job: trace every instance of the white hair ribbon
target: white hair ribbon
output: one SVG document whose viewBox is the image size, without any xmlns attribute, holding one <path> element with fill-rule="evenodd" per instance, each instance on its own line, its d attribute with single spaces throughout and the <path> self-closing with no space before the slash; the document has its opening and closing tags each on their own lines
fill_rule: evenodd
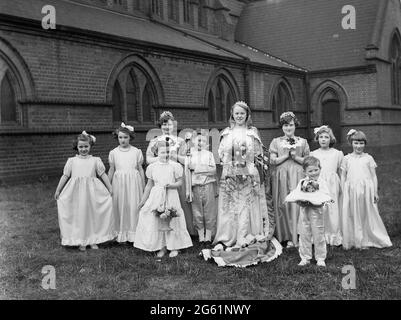
<svg viewBox="0 0 401 320">
<path fill-rule="evenodd" d="M 125 128 L 132 132 L 134 131 L 134 127 L 129 125 L 125 125 L 125 124 L 123 121 L 120 126 L 123 128 Z"/>
<path fill-rule="evenodd" d="M 349 130 L 349 132 L 347 134 L 347 136 L 350 136 L 357 132 L 355 129 L 353 129 Z"/>
<path fill-rule="evenodd" d="M 327 125 L 323 125 L 319 127 L 314 129 L 314 134 L 316 135 L 319 131 L 324 129 L 328 129 L 328 126 Z"/>
<path fill-rule="evenodd" d="M 96 143 L 96 137 L 92 135 L 88 134 L 85 130 L 80 134 L 87 136 L 88 136 L 92 139 L 93 143 Z"/>
</svg>

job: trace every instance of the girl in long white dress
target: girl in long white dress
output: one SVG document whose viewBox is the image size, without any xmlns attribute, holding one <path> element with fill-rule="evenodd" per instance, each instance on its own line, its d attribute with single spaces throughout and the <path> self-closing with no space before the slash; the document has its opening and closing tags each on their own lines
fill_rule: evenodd
<svg viewBox="0 0 401 320">
<path fill-rule="evenodd" d="M 84 132 L 79 135 L 74 143 L 74 149 L 80 153 L 74 157 L 69 158 L 64 168 L 63 175 L 60 180 L 55 193 L 55 198 L 57 201 L 59 225 L 61 233 L 62 245 L 69 246 L 78 246 L 81 251 L 85 250 L 87 245 L 90 245 L 92 249 L 98 249 L 97 244 L 111 240 L 115 237 L 111 195 L 112 191 L 112 187 L 105 172 L 105 167 L 100 158 L 91 156 L 89 153 L 91 148 L 95 142 L 95 137 Z M 96 177 L 98 176 L 103 180 L 104 184 Z"/>
<path fill-rule="evenodd" d="M 192 241 L 186 227 L 184 212 L 181 207 L 178 192 L 178 188 L 181 186 L 183 177 L 183 169 L 181 165 L 176 162 L 169 159 L 169 144 L 164 142 L 160 142 L 155 145 L 157 149 L 158 161 L 154 162 L 147 167 L 146 174 L 148 180 L 143 197 L 139 205 L 140 209 L 139 218 L 134 243 L 134 247 L 147 251 L 158 251 L 157 257 L 162 258 L 169 249 L 171 258 L 178 255 L 178 250 L 190 247 L 192 246 Z M 164 218 L 156 212 L 162 207 L 164 209 L 172 209 L 176 210 L 178 217 Z"/>
<path fill-rule="evenodd" d="M 363 249 L 370 247 L 382 248 L 392 246 L 391 242 L 379 213 L 377 204 L 379 199 L 377 178 L 375 169 L 377 166 L 372 156 L 363 152 L 367 141 L 365 134 L 361 131 L 351 129 L 348 134 L 348 140 L 353 148 L 353 152 L 345 156 L 341 165 L 342 171 L 343 198 L 342 219 L 341 221 L 343 238 L 342 243 L 344 249 L 349 249 L 353 247 Z"/>
<path fill-rule="evenodd" d="M 341 171 L 340 173 L 341 164 L 345 154 L 341 151 L 332 147 L 336 143 L 336 139 L 330 127 L 325 125 L 314 129 L 315 139 L 319 144 L 320 148 L 310 153 L 312 155 L 320 160 L 321 168 L 320 179 L 324 180 L 329 189 L 330 195 L 334 202 L 328 203 L 323 207 L 323 212 L 325 231 L 326 244 L 337 246 L 341 245 L 342 239 L 340 224 L 341 208 L 342 205 L 340 181 Z"/>
<path fill-rule="evenodd" d="M 160 115 L 159 122 L 159 126 L 163 135 L 158 136 L 150 141 L 146 153 L 146 160 L 147 164 L 151 164 L 154 162 L 158 161 L 158 156 L 156 150 L 157 143 L 161 141 L 163 142 L 168 141 L 169 145 L 170 161 L 175 161 L 184 165 L 187 151 L 188 151 L 188 147 L 183 138 L 177 136 L 176 129 L 177 128 L 175 119 L 173 115 L 170 111 L 165 111 Z M 197 235 L 193 223 L 193 218 L 191 206 L 187 201 L 186 193 L 185 170 L 182 184 L 178 189 L 178 193 L 180 198 L 181 206 L 184 212 L 188 232 L 192 235 Z"/>
<path fill-rule="evenodd" d="M 115 221 L 115 226 L 117 234 L 117 242 L 123 243 L 127 241 L 133 242 L 135 237 L 135 232 L 137 225 L 139 211 L 138 206 L 143 194 L 144 184 L 144 172 L 142 167 L 143 161 L 143 155 L 141 150 L 131 145 L 134 135 L 134 127 L 122 123 L 120 127 L 113 133 L 120 145 L 109 152 L 109 161 L 110 169 L 108 175 L 113 187 L 113 206 Z"/>
</svg>

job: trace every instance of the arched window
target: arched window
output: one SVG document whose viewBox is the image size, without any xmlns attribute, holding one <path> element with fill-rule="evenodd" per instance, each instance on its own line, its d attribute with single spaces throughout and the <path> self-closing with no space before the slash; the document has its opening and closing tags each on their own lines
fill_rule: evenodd
<svg viewBox="0 0 401 320">
<path fill-rule="evenodd" d="M 332 128 L 334 136 L 336 137 L 338 143 L 341 143 L 341 104 L 337 92 L 330 87 L 322 96 L 321 101 L 321 123 L 329 126 Z"/>
<path fill-rule="evenodd" d="M 289 110 L 292 110 L 292 101 L 290 91 L 288 87 L 285 83 L 286 82 L 280 82 L 277 86 L 274 93 L 273 92 L 272 101 L 272 105 L 271 107 L 273 115 L 273 121 L 277 123 L 279 122 L 279 118 L 282 113 Z"/>
<path fill-rule="evenodd" d="M 141 5 L 140 1 L 142 0 L 134 0 L 134 10 L 141 10 Z"/>
<path fill-rule="evenodd" d="M 168 3 L 168 15 L 169 19 L 174 21 L 177 22 L 178 22 L 179 12 L 179 5 L 178 0 L 169 0 Z"/>
<path fill-rule="evenodd" d="M 206 22 L 206 13 L 205 4 L 205 0 L 201 0 L 199 1 L 198 12 L 198 22 L 199 26 L 205 28 L 207 27 Z"/>
<path fill-rule="evenodd" d="M 138 101 L 137 96 L 138 91 L 136 83 L 136 79 L 135 74 L 133 70 L 131 70 L 128 74 L 126 84 L 126 88 L 127 110 L 127 120 L 130 121 L 138 121 L 137 102 Z"/>
<path fill-rule="evenodd" d="M 0 104 L 1 108 L 1 123 L 17 122 L 17 115 L 16 108 L 17 104 L 16 101 L 15 92 L 11 84 L 9 76 L 7 71 L 1 82 L 1 92 L 0 94 L 1 100 Z"/>
<path fill-rule="evenodd" d="M 120 71 L 116 79 L 112 90 L 113 116 L 113 122 L 122 121 L 130 123 L 152 123 L 154 120 L 154 109 L 157 103 L 157 91 L 150 75 L 142 68 L 139 65 L 131 64 Z"/>
<path fill-rule="evenodd" d="M 112 98 L 113 106 L 113 122 L 121 122 L 122 120 L 122 100 L 123 102 L 121 91 L 121 87 L 118 81 L 116 81 L 116 82 L 113 89 L 113 94 Z"/>
<path fill-rule="evenodd" d="M 161 17 L 162 15 L 162 8 L 163 6 L 161 0 L 152 0 L 151 5 L 151 9 L 152 13 Z"/>
<path fill-rule="evenodd" d="M 190 5 L 189 0 L 183 0 L 183 18 L 185 23 L 190 23 Z"/>
<path fill-rule="evenodd" d="M 142 97 L 142 121 L 145 122 L 151 122 L 152 120 L 152 109 L 154 105 L 152 92 L 151 87 L 149 83 L 147 83 L 144 89 Z"/>
<path fill-rule="evenodd" d="M 391 45 L 390 51 L 391 73 L 391 84 L 392 104 L 400 104 L 401 102 L 401 64 L 401 46 L 399 37 L 397 33 L 395 33 L 392 40 Z"/>
<path fill-rule="evenodd" d="M 230 109 L 233 103 L 234 103 L 235 95 L 232 85 L 229 82 L 224 76 L 220 75 L 214 81 L 210 89 L 208 96 L 209 122 L 227 122 L 230 116 Z"/>
</svg>

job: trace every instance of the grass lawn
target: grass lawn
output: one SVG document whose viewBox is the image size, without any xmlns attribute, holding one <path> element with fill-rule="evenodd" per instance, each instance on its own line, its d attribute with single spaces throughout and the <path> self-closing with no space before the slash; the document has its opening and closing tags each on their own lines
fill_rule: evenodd
<svg viewBox="0 0 401 320">
<path fill-rule="evenodd" d="M 12 186 L 0 185 L 0 299 L 401 299 L 401 160 L 379 162 L 378 174 L 380 190 L 380 211 L 393 243 L 393 248 L 345 251 L 340 248 L 328 248 L 327 269 L 320 269 L 314 264 L 301 268 L 297 266 L 299 259 L 296 249 L 285 250 L 279 258 L 272 262 L 243 269 L 221 268 L 200 258 L 198 254 L 202 248 L 194 241 L 194 247 L 182 252 L 177 258 L 171 259 L 167 257 L 160 262 L 156 261 L 153 254 L 146 253 L 127 245 L 107 244 L 100 246 L 100 250 L 81 252 L 75 248 L 69 249 L 62 247 L 60 243 L 56 204 L 52 197 L 58 181 L 54 179 Z M 56 290 L 44 290 L 41 285 L 42 277 L 41 270 L 44 265 L 53 265 L 56 271 Z M 353 265 L 356 270 L 356 290 L 346 290 L 342 288 L 342 268 L 346 265 Z"/>
</svg>

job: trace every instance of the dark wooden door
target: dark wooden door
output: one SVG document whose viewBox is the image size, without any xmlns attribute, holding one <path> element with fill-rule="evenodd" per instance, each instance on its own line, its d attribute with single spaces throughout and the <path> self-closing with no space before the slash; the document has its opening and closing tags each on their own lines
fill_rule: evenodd
<svg viewBox="0 0 401 320">
<path fill-rule="evenodd" d="M 327 125 L 331 127 L 335 136 L 337 140 L 337 143 L 341 143 L 341 119 L 340 102 L 337 100 L 327 100 L 322 103 L 322 124 Z"/>
</svg>

